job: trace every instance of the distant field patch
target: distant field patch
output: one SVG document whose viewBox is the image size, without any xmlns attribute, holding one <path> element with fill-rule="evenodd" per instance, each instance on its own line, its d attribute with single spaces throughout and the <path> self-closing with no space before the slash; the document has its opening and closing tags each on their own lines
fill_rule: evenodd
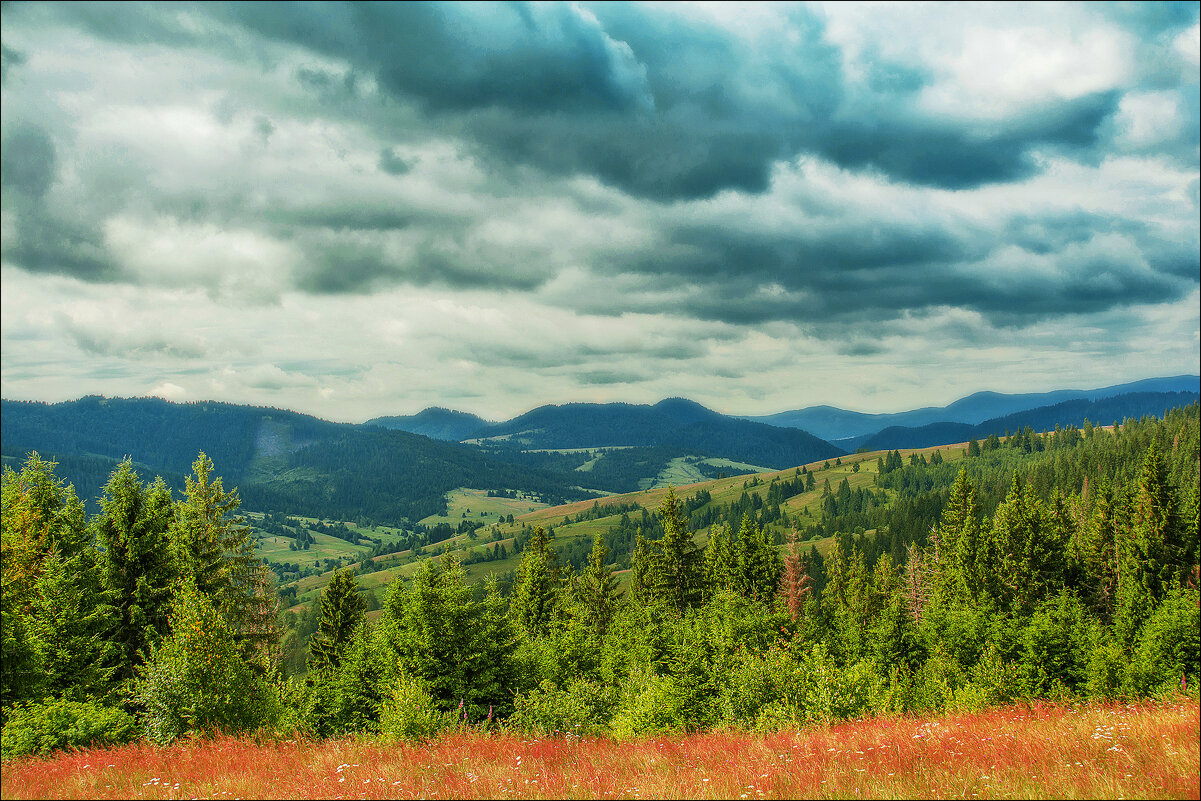
<svg viewBox="0 0 1201 801">
<path fill-rule="evenodd" d="M 258 554 L 267 562 L 279 562 L 302 563 L 347 557 L 356 559 L 372 550 L 369 546 L 353 544 L 341 539 L 325 534 L 313 532 L 314 541 L 307 550 L 293 550 L 289 547 L 297 542 L 291 538 L 272 535 L 264 536 L 257 541 Z M 367 531 L 370 536 L 380 536 Z"/>
<path fill-rule="evenodd" d="M 420 523 L 427 526 L 443 523 L 457 525 L 464 520 L 479 520 L 487 524 L 497 523 L 501 517 L 510 514 L 516 516 L 548 507 L 548 504 L 526 498 L 512 498 L 488 497 L 487 490 L 460 488 L 447 493 L 447 513 L 443 515 L 434 515 L 421 519 Z"/>
<path fill-rule="evenodd" d="M 752 473 L 768 472 L 770 468 L 719 458 L 698 459 L 694 457 L 683 456 L 672 459 L 654 479 L 644 479 L 639 482 L 642 489 L 691 484 L 710 480 L 712 476 L 702 471 L 699 465 L 706 465 L 719 469 L 726 468 L 727 472 Z"/>
</svg>

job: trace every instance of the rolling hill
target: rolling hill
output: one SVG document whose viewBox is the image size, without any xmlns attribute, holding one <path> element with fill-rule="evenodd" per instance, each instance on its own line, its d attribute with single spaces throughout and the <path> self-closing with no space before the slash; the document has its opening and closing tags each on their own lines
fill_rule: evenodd
<svg viewBox="0 0 1201 801">
<path fill-rule="evenodd" d="M 377 417 L 366 421 L 363 425 L 406 431 L 439 440 L 458 442 L 474 436 L 489 423 L 478 416 L 463 412 L 437 407 L 430 407 L 414 415 Z"/>
<path fill-rule="evenodd" d="M 351 520 L 364 517 L 383 521 L 416 520 L 444 510 L 446 492 L 461 486 L 518 489 L 561 501 L 587 496 L 575 487 L 579 478 L 531 466 L 508 463 L 482 450 L 396 430 L 336 423 L 285 410 L 212 402 L 174 403 L 152 398 L 131 399 L 86 397 L 77 401 L 52 404 L 3 400 L 0 405 L 3 422 L 0 450 L 7 465 L 20 461 L 32 450 L 60 462 L 59 474 L 76 485 L 78 494 L 89 501 L 96 498 L 110 471 L 126 456 L 132 457 L 144 476 L 160 474 L 178 490 L 199 450 L 205 450 L 228 485 L 237 485 L 246 508 L 256 510 L 283 509 L 295 514 Z"/>
<path fill-rule="evenodd" d="M 917 427 L 893 426 L 871 435 L 853 438 L 844 442 L 873 450 L 887 450 L 901 448 L 922 448 L 946 442 L 957 442 L 1020 431 L 1028 427 L 1040 431 L 1050 430 L 1058 426 L 1081 426 L 1086 419 L 1104 425 L 1121 420 L 1146 416 L 1162 416 L 1166 410 L 1195 402 L 1201 398 L 1198 392 L 1137 392 L 1093 400 L 1076 399 L 998 417 L 975 425 L 953 422 L 943 422 Z"/>
<path fill-rule="evenodd" d="M 1089 390 L 1061 390 L 1043 393 L 1005 394 L 993 392 L 977 392 L 943 407 L 926 407 L 897 413 L 875 414 L 850 411 L 830 406 L 816 406 L 769 415 L 743 418 L 777 426 L 799 428 L 842 447 L 854 448 L 866 441 L 843 442 L 850 438 L 863 438 L 892 427 L 917 428 L 940 423 L 957 423 L 971 426 L 1019 412 L 1081 399 L 1094 401 L 1134 393 L 1198 392 L 1201 379 L 1197 376 L 1181 375 L 1172 377 L 1154 378 Z"/>
</svg>

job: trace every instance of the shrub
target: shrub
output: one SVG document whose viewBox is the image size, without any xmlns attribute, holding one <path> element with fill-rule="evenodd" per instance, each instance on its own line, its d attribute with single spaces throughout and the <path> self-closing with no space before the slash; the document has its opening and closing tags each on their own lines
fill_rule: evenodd
<svg viewBox="0 0 1201 801">
<path fill-rule="evenodd" d="M 1096 625 L 1091 632 L 1091 642 L 1085 666 L 1085 689 L 1089 698 L 1106 700 L 1125 696 L 1122 687 L 1124 670 L 1128 660 L 1121 646 L 1108 631 Z"/>
<path fill-rule="evenodd" d="M 166 744 L 187 733 L 238 733 L 252 731 L 277 719 L 276 695 L 261 677 L 257 676 L 242 659 L 227 624 L 191 582 L 180 586 L 172 605 L 170 620 L 171 634 L 159 647 L 153 647 L 139 684 L 138 700 L 144 709 L 146 735 L 155 743 Z"/>
<path fill-rule="evenodd" d="M 1066 590 L 1042 602 L 1031 617 L 1020 635 L 1021 653 L 1020 669 L 1022 690 L 1026 697 L 1049 698 L 1055 694 L 1064 695 L 1085 683 L 1088 627 L 1083 605 Z"/>
<path fill-rule="evenodd" d="M 773 648 L 761 655 L 746 651 L 738 652 L 731 661 L 727 677 L 720 687 L 720 701 L 723 723 L 735 726 L 763 718 L 765 728 L 773 728 L 774 724 L 793 717 L 796 692 L 789 693 L 788 688 L 799 688 L 799 665 L 781 648 Z M 771 711 L 763 714 L 769 706 Z"/>
<path fill-rule="evenodd" d="M 957 660 L 945 652 L 940 644 L 916 673 L 911 688 L 909 699 L 910 711 L 941 711 L 947 708 L 955 693 L 964 684 L 964 673 Z"/>
<path fill-rule="evenodd" d="M 986 647 L 980 659 L 969 672 L 970 681 L 957 689 L 954 693 L 951 706 L 957 709 L 974 712 L 990 707 L 1009 703 L 1019 696 L 1022 673 L 1018 666 L 1005 662 L 1001 654 L 994 643 L 990 642 Z"/>
<path fill-rule="evenodd" d="M 138 731 L 136 719 L 122 710 L 95 703 L 63 700 L 49 700 L 42 702 L 23 703 L 13 707 L 0 735 L 0 752 L 4 759 L 30 755 L 45 755 L 60 749 L 91 746 L 106 747 L 126 743 L 136 738 Z"/>
<path fill-rule="evenodd" d="M 1141 632 L 1135 654 L 1129 668 L 1128 682 L 1137 695 L 1162 695 L 1179 689 L 1182 677 L 1187 677 L 1187 684 L 1197 687 L 1199 662 L 1201 658 L 1201 611 L 1198 606 L 1198 591 L 1194 589 L 1176 588 L 1170 592 L 1147 620 Z"/>
<path fill-rule="evenodd" d="M 279 733 L 306 736 L 316 735 L 315 727 L 317 699 L 314 687 L 303 679 L 295 677 L 290 677 L 275 686 L 276 698 L 275 702 L 279 711 L 276 728 Z"/>
<path fill-rule="evenodd" d="M 401 672 L 391 682 L 388 695 L 381 708 L 379 729 L 381 735 L 388 739 L 420 740 L 429 738 L 454 725 L 454 714 L 440 710 L 433 696 L 414 678 Z"/>
<path fill-rule="evenodd" d="M 606 728 L 612 716 L 617 699 L 613 690 L 597 682 L 576 678 L 563 689 L 549 681 L 543 681 L 538 688 L 515 698 L 515 711 L 509 721 L 520 730 L 546 735 L 555 733 L 598 734 Z"/>
<path fill-rule="evenodd" d="M 648 669 L 638 669 L 627 683 L 622 703 L 613 718 L 611 725 L 612 734 L 619 737 L 634 737 L 646 734 L 684 731 L 685 714 L 680 702 L 684 695 L 676 677 L 670 675 L 658 676 Z"/>
</svg>

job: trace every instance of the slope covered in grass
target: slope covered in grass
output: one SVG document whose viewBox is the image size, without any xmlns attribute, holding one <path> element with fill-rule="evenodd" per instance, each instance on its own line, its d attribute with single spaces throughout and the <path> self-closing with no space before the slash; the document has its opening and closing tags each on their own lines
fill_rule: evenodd
<svg viewBox="0 0 1201 801">
<path fill-rule="evenodd" d="M 506 733 L 488 734 L 476 725 L 426 742 L 386 743 L 365 738 L 322 741 L 223 739 L 184 742 L 164 749 L 142 743 L 106 750 L 85 750 L 4 764 L 0 789 L 4 798 L 154 798 L 231 797 L 274 798 L 777 798 L 871 797 L 1080 798 L 1194 798 L 1198 797 L 1199 709 L 1196 698 L 1183 698 L 1164 704 L 1013 707 L 938 717 L 877 718 L 809 729 L 767 733 L 719 732 L 628 741 L 570 737 L 539 739 Z"/>
</svg>

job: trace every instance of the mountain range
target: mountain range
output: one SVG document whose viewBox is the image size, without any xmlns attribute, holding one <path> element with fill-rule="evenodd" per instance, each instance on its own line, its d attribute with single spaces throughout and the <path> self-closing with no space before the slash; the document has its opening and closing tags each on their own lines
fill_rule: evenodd
<svg viewBox="0 0 1201 801">
<path fill-rule="evenodd" d="M 291 411 L 218 402 L 174 403 L 155 398 L 110 399 L 92 396 L 64 403 L 0 400 L 0 452 L 6 465 L 15 466 L 33 450 L 60 463 L 59 471 L 93 507 L 109 472 L 125 457 L 130 457 L 145 478 L 158 474 L 179 490 L 197 452 L 205 450 L 229 485 L 237 485 L 246 508 L 348 520 L 413 521 L 445 510 L 445 493 L 457 487 L 525 491 L 549 501 L 563 501 L 681 481 L 681 476 L 767 468 L 782 469 L 828 459 L 859 449 L 877 450 L 934 446 L 1030 428 L 1044 430 L 1091 421 L 1101 424 L 1154 414 L 1201 400 L 1197 376 L 1177 376 L 1095 389 L 1019 395 L 977 393 L 945 406 L 877 416 L 827 407 L 812 407 L 765 417 L 743 418 L 722 415 L 688 399 L 670 398 L 653 405 L 576 403 L 542 406 L 506 421 L 490 422 L 464 412 L 432 408 L 415 415 L 376 418 L 359 425 L 331 422 Z"/>
<path fill-rule="evenodd" d="M 839 442 L 876 433 L 891 427 L 917 428 L 939 423 L 956 423 L 974 426 L 995 418 L 1078 399 L 1093 401 L 1131 393 L 1201 393 L 1201 377 L 1193 375 L 1180 375 L 1172 377 L 1154 378 L 1089 390 L 1071 389 L 1040 393 L 1006 394 L 991 392 L 978 392 L 941 407 L 927 407 L 895 413 L 875 414 L 850 411 L 825 405 L 815 406 L 763 416 L 749 416 L 743 418 L 777 426 L 797 428 L 807 431 L 822 439 L 853 448 L 863 443 Z"/>
</svg>

